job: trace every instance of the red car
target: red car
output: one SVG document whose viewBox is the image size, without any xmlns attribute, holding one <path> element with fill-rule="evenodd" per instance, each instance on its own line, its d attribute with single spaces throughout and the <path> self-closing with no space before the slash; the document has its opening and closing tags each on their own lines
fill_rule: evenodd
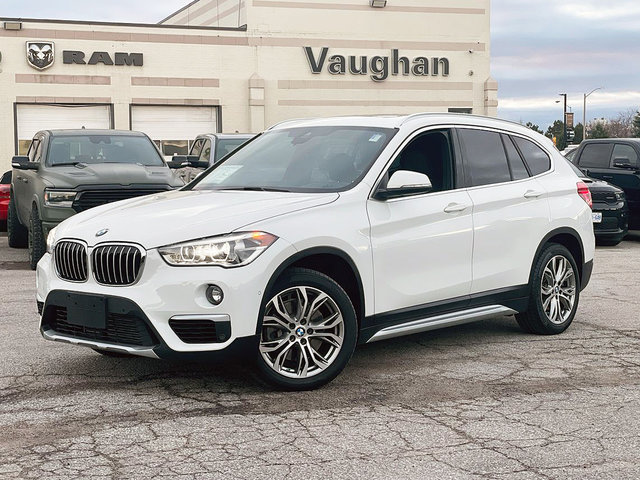
<svg viewBox="0 0 640 480">
<path fill-rule="evenodd" d="M 4 173 L 0 179 L 0 229 L 4 230 L 6 227 L 8 207 L 10 197 L 10 193 L 12 173 L 13 172 L 9 171 Z"/>
</svg>

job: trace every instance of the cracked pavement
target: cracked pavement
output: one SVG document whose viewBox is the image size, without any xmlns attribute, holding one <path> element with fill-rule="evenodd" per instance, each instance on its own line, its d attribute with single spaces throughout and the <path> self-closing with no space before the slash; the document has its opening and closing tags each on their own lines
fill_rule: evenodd
<svg viewBox="0 0 640 480">
<path fill-rule="evenodd" d="M 358 348 L 346 370 L 332 384 L 314 392 L 286 393 L 269 390 L 254 379 L 250 365 L 167 362 L 142 358 L 105 358 L 86 348 L 44 341 L 39 334 L 35 302 L 35 274 L 27 268 L 25 251 L 9 249 L 3 236 L 0 240 L 0 479 L 137 478 L 215 479 L 347 478 L 530 479 L 640 479 L 640 335 L 639 331 L 640 233 L 616 248 L 598 248 L 591 285 L 583 292 L 575 323 L 561 336 L 543 337 L 522 333 L 512 317 L 501 317 L 473 324 L 386 341 Z"/>
</svg>

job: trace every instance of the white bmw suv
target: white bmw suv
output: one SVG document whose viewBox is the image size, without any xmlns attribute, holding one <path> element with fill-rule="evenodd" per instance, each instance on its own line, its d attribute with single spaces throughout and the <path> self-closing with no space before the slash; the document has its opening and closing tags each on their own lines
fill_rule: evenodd
<svg viewBox="0 0 640 480">
<path fill-rule="evenodd" d="M 420 114 L 402 117 L 358 117 L 287 121 L 267 130 L 182 189 L 102 206 L 71 217 L 49 234 L 48 251 L 37 268 L 37 298 L 41 315 L 41 333 L 46 339 L 86 346 L 106 355 L 140 355 L 154 358 L 240 350 L 251 355 L 264 378 L 285 389 L 311 389 L 331 381 L 346 365 L 356 345 L 512 313 L 524 331 L 540 334 L 561 334 L 574 320 L 581 290 L 588 284 L 593 265 L 594 245 L 590 193 L 548 139 L 520 125 L 489 118 L 446 114 Z"/>
</svg>

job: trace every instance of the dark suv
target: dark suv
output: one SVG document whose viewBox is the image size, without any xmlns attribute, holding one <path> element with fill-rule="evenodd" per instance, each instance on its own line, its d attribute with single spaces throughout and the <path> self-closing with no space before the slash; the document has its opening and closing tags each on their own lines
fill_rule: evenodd
<svg viewBox="0 0 640 480">
<path fill-rule="evenodd" d="M 629 229 L 640 229 L 640 139 L 614 139 L 596 139 L 583 141 L 572 160 L 587 176 L 603 180 L 622 188 L 626 195 L 630 212 Z"/>
<path fill-rule="evenodd" d="M 28 245 L 31 268 L 35 269 L 37 263 L 46 251 L 46 239 L 49 232 L 61 222 L 74 214 L 102 204 L 144 195 L 166 191 L 185 184 L 173 175 L 154 143 L 145 135 L 139 132 L 107 130 L 83 130 L 52 130 L 39 132 L 34 136 L 26 156 L 15 156 L 12 161 L 13 173 L 7 223 L 8 239 L 10 247 L 24 247 Z"/>
</svg>

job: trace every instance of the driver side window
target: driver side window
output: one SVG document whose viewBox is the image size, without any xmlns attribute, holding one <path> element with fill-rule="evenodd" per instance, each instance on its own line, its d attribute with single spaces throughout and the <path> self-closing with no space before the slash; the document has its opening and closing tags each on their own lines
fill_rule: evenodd
<svg viewBox="0 0 640 480">
<path fill-rule="evenodd" d="M 36 138 L 32 142 L 29 148 L 27 155 L 29 157 L 29 161 L 32 162 L 39 162 L 40 158 L 41 150 L 41 144 L 40 140 Z"/>
<path fill-rule="evenodd" d="M 386 181 L 396 172 L 400 170 L 417 172 L 428 176 L 432 185 L 432 192 L 438 192 L 452 190 L 454 186 L 453 159 L 450 131 L 446 130 L 437 130 L 423 133 L 412 140 L 395 159 L 389 168 Z"/>
</svg>

